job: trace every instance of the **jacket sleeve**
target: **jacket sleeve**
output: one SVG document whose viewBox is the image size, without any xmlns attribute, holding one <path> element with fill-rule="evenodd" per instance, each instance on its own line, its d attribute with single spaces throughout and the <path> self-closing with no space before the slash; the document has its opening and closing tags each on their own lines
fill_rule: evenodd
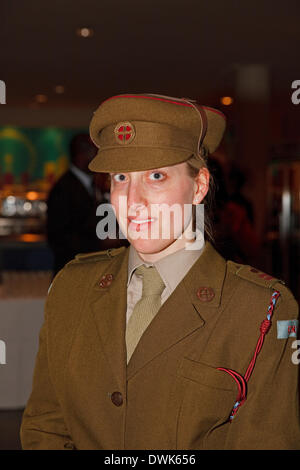
<svg viewBox="0 0 300 470">
<path fill-rule="evenodd" d="M 60 406 L 49 374 L 47 348 L 47 330 L 48 326 L 47 311 L 45 311 L 45 318 L 44 323 L 40 331 L 39 342 L 39 348 L 35 365 L 32 391 L 28 401 L 23 415 L 20 432 L 21 443 L 23 450 L 53 450 L 74 449 L 75 447 L 66 427 Z"/>
<path fill-rule="evenodd" d="M 232 422 L 223 426 L 226 433 L 225 444 L 225 449 L 256 449 L 291 450 L 300 449 L 299 395 L 299 364 L 300 360 L 299 347 L 300 343 L 295 336 L 288 336 L 284 338 L 278 338 L 278 323 L 283 321 L 287 331 L 288 320 L 297 320 L 299 311 L 297 302 L 288 289 L 284 286 L 280 300 L 274 310 L 271 327 L 265 338 L 261 351 L 257 358 L 255 367 L 248 382 L 248 390 L 247 399 L 239 409 Z"/>
</svg>

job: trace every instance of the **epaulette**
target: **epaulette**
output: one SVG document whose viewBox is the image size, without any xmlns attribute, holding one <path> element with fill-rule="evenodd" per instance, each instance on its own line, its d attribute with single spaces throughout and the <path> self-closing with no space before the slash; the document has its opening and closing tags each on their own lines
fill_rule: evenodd
<svg viewBox="0 0 300 470">
<path fill-rule="evenodd" d="M 241 278 L 254 283 L 263 287 L 269 288 L 274 287 L 276 283 L 285 284 L 286 283 L 282 280 L 273 276 L 263 272 L 249 265 L 239 264 L 235 263 L 232 261 L 227 261 L 228 266 L 230 270 L 235 274 Z"/>
<path fill-rule="evenodd" d="M 86 262 L 100 260 L 108 260 L 118 255 L 124 251 L 126 247 L 122 246 L 118 248 L 110 248 L 106 250 L 87 253 L 81 253 L 77 254 L 72 262 Z"/>
</svg>

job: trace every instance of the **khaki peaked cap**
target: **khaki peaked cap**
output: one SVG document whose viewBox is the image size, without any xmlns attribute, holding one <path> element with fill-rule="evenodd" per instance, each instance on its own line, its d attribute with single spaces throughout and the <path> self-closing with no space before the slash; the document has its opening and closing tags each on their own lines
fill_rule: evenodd
<svg viewBox="0 0 300 470">
<path fill-rule="evenodd" d="M 128 94 L 114 96 L 102 102 L 94 114 L 90 124 L 90 135 L 92 140 L 99 149 L 98 153 L 89 165 L 90 170 L 97 172 L 119 172 L 140 171 L 174 165 L 189 160 L 191 164 L 197 168 L 203 167 L 203 159 L 209 154 L 214 152 L 219 145 L 224 134 L 226 123 L 226 117 L 220 111 L 206 106 L 201 106 L 189 99 L 168 97 L 162 95 L 144 94 Z"/>
</svg>

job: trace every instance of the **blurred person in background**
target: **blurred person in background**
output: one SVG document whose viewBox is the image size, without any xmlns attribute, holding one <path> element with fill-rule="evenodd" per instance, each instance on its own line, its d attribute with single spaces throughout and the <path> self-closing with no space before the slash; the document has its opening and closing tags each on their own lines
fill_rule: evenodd
<svg viewBox="0 0 300 470">
<path fill-rule="evenodd" d="M 96 227 L 98 220 L 96 216 L 96 209 L 98 204 L 102 202 L 102 195 L 100 190 L 95 188 L 93 181 L 93 175 L 87 167 L 97 152 L 97 148 L 92 142 L 88 134 L 77 134 L 72 139 L 70 145 L 70 166 L 68 171 L 60 177 L 51 190 L 48 197 L 47 238 L 54 255 L 54 275 L 69 261 L 74 258 L 76 254 L 96 251 L 103 248 L 101 241 L 97 238 L 96 231 Z"/>
<path fill-rule="evenodd" d="M 245 172 L 240 168 L 234 164 L 233 164 L 230 171 L 229 176 L 229 190 L 230 200 L 245 208 L 247 215 L 248 220 L 254 225 L 254 217 L 253 206 L 251 202 L 247 199 L 243 193 L 243 189 L 247 181 L 247 176 Z"/>
<path fill-rule="evenodd" d="M 213 222 L 215 242 L 215 246 L 225 259 L 230 259 L 240 263 L 257 265 L 260 245 L 259 240 L 254 228 L 252 206 L 241 193 L 241 189 L 245 180 L 241 171 L 231 170 L 229 174 L 230 182 L 234 179 L 236 182 L 233 193 L 226 184 L 225 172 L 220 161 L 214 157 L 210 157 L 208 163 L 210 171 L 214 178 L 215 185 L 214 190 L 214 202 L 211 215 Z"/>
</svg>

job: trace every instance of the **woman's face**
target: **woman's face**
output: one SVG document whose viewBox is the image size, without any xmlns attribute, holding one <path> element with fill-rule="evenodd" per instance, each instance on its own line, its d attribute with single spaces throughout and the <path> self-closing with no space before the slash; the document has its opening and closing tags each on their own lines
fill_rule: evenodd
<svg viewBox="0 0 300 470">
<path fill-rule="evenodd" d="M 188 173 L 187 164 L 184 162 L 176 165 L 143 171 L 120 173 L 111 173 L 111 202 L 121 229 L 123 233 L 138 252 L 146 254 L 161 252 L 179 238 L 191 221 L 192 213 L 192 205 L 201 202 L 208 190 L 209 174 L 205 168 L 201 169 L 196 179 L 192 178 Z"/>
</svg>

